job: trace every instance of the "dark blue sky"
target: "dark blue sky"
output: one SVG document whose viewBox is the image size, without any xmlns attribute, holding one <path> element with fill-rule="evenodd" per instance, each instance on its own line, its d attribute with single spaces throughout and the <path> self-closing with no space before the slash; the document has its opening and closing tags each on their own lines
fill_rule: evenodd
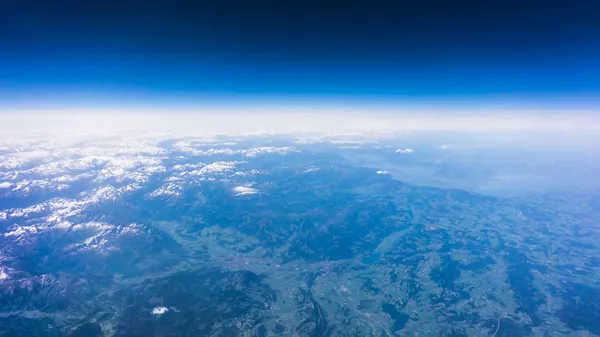
<svg viewBox="0 0 600 337">
<path fill-rule="evenodd" d="M 136 102 L 144 104 L 163 99 L 201 100 L 212 97 L 310 98 L 412 100 L 494 97 L 498 99 L 547 102 L 552 99 L 596 102 L 600 91 L 600 2 L 595 0 L 512 1 L 433 1 L 347 1 L 284 0 L 165 1 L 31 1 L 25 0 L 0 3 L 0 100 L 9 104 L 59 104 L 63 102 Z"/>
</svg>

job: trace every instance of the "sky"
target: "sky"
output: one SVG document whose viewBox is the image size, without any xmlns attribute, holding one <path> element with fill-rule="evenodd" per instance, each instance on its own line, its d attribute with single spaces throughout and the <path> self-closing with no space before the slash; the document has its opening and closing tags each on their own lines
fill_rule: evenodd
<svg viewBox="0 0 600 337">
<path fill-rule="evenodd" d="M 216 104 L 267 104 L 271 102 L 335 102 L 381 104 L 448 103 L 490 105 L 597 108 L 600 98 L 600 2 L 593 0 L 514 1 L 479 0 L 443 1 L 439 0 L 407 1 L 226 0 L 220 1 L 62 1 L 25 0 L 1 2 L 0 7 L 0 109 L 80 107 L 129 107 L 191 105 L 209 102 Z"/>
</svg>

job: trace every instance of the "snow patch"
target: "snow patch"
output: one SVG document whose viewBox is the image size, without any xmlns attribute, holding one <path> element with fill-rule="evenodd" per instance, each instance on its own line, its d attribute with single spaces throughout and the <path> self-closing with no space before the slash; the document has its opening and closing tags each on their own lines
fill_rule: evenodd
<svg viewBox="0 0 600 337">
<path fill-rule="evenodd" d="M 176 197 L 181 195 L 181 191 L 183 190 L 183 186 L 179 185 L 175 183 L 167 183 L 169 184 L 165 184 L 158 189 L 149 194 L 148 193 L 148 197 L 152 198 L 160 196 L 172 196 Z"/>
<path fill-rule="evenodd" d="M 192 171 L 187 173 L 191 175 L 198 175 L 200 176 L 213 173 L 213 174 L 227 172 L 231 171 L 236 165 L 242 163 L 242 162 L 233 161 L 235 162 L 218 161 L 205 166 L 197 170 Z"/>
<path fill-rule="evenodd" d="M 119 230 L 119 234 L 122 235 L 135 235 L 141 233 L 142 229 L 142 226 L 134 223 L 120 228 Z"/>
<path fill-rule="evenodd" d="M 47 161 L 53 159 L 54 157 L 53 153 L 48 151 L 42 150 L 36 150 L 32 151 L 20 151 L 14 152 L 8 155 L 4 155 L 0 156 L 0 168 L 9 170 L 13 169 L 17 169 L 30 164 L 36 161 L 41 160 L 45 160 Z"/>
<path fill-rule="evenodd" d="M 413 149 L 407 148 L 405 149 L 398 149 L 397 148 L 396 153 L 405 154 L 412 153 L 414 152 Z"/>
<path fill-rule="evenodd" d="M 38 228 L 34 226 L 15 226 L 17 227 L 9 232 L 4 233 L 5 238 L 6 237 L 10 237 L 12 236 L 19 237 L 23 235 L 34 234 L 38 232 Z"/>
<path fill-rule="evenodd" d="M 294 152 L 298 152 L 297 148 L 291 147 L 258 147 L 254 148 L 243 151 L 245 157 L 254 157 L 260 154 L 278 154 L 282 155 Z"/>
<path fill-rule="evenodd" d="M 317 167 L 310 167 L 301 172 L 304 173 L 308 173 L 318 171 L 321 169 Z"/>
</svg>

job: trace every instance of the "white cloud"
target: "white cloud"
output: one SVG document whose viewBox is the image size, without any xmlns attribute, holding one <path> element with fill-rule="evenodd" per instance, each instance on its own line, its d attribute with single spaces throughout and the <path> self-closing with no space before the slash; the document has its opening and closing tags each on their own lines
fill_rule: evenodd
<svg viewBox="0 0 600 337">
<path fill-rule="evenodd" d="M 445 145 L 440 146 L 440 150 L 441 149 L 443 150 L 452 148 L 452 145 L 447 144 L 443 144 Z"/>
<path fill-rule="evenodd" d="M 1 281 L 5 280 L 9 278 L 9 276 L 4 269 L 5 268 L 0 267 L 0 281 Z"/>
<path fill-rule="evenodd" d="M 394 152 L 398 153 L 403 154 L 413 153 L 414 151 L 413 149 L 407 148 L 405 149 L 398 149 Z"/>
<path fill-rule="evenodd" d="M 232 189 L 232 191 L 237 193 L 237 195 L 243 195 L 254 194 L 258 193 L 258 190 L 254 188 L 246 186 L 237 186 Z"/>
<path fill-rule="evenodd" d="M 13 184 L 9 182 L 0 182 L 0 189 L 6 189 L 11 188 L 9 187 L 13 186 Z"/>
<path fill-rule="evenodd" d="M 375 173 L 377 174 L 389 174 L 389 172 L 384 170 L 380 170 Z"/>
<path fill-rule="evenodd" d="M 169 311 L 169 308 L 165 307 L 155 307 L 154 309 L 153 307 L 152 314 L 155 315 L 162 315 Z"/>
</svg>

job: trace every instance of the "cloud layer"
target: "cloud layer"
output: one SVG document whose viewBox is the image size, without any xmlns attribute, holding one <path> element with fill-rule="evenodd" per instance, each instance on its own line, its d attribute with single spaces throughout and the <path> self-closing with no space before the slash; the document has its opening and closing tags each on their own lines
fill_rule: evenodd
<svg viewBox="0 0 600 337">
<path fill-rule="evenodd" d="M 0 135 L 48 133 L 58 134 L 62 137 L 96 134 L 166 133 L 181 135 L 245 135 L 268 134 L 316 134 L 359 133 L 432 132 L 501 132 L 530 131 L 546 133 L 553 132 L 591 132 L 600 131 L 600 113 L 569 112 L 468 110 L 451 108 L 441 110 L 405 108 L 366 108 L 302 107 L 282 107 L 255 111 L 248 109 L 200 108 L 196 109 L 176 109 L 168 111 L 148 110 L 105 111 L 84 110 L 36 111 L 5 111 L 0 113 L 3 122 L 0 128 Z M 30 160 L 42 154 L 31 153 Z"/>
</svg>

